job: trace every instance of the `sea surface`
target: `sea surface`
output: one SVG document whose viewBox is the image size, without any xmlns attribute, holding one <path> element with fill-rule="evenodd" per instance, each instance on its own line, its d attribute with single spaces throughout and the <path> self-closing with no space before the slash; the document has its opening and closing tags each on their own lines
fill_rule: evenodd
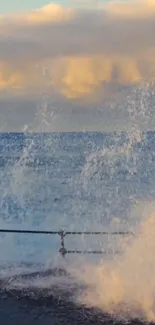
<svg viewBox="0 0 155 325">
<path fill-rule="evenodd" d="M 126 133 L 100 133 L 96 132 L 70 133 L 0 133 L 0 228 L 13 229 L 64 231 L 135 231 L 140 223 L 146 205 L 154 204 L 155 196 L 155 132 L 142 132 L 134 129 Z M 62 258 L 59 253 L 60 239 L 59 235 L 10 234 L 0 233 L 0 274 L 3 278 L 17 275 L 21 272 L 42 271 L 51 269 L 62 263 Z M 77 318 L 68 320 L 67 307 L 61 307 L 61 314 L 51 299 L 43 303 L 43 297 L 38 301 L 25 298 L 15 299 L 11 288 L 10 295 L 0 300 L 0 316 L 2 325 L 19 323 L 28 324 L 58 324 L 62 322 L 68 324 L 74 324 Z M 69 250 L 112 250 L 115 257 L 115 251 L 121 250 L 118 236 L 88 235 L 67 235 L 65 239 L 65 247 Z M 90 254 L 83 257 L 94 263 L 99 263 L 100 259 L 109 259 L 108 252 L 100 255 Z M 81 255 L 68 254 L 65 259 L 67 264 L 79 261 L 81 264 Z M 86 324 L 86 319 L 82 318 L 79 322 Z M 88 323 L 95 322 L 89 319 Z M 50 280 L 47 285 L 50 287 Z"/>
</svg>

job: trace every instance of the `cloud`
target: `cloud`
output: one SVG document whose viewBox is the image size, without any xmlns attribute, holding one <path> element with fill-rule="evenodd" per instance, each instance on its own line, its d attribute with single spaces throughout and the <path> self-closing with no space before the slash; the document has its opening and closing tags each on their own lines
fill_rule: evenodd
<svg viewBox="0 0 155 325">
<path fill-rule="evenodd" d="M 50 23 L 54 23 L 63 21 L 67 21 L 73 18 L 74 16 L 74 10 L 70 8 L 63 8 L 62 6 L 52 3 L 54 4 L 49 4 L 41 8 L 34 10 L 30 12 L 20 13 L 8 15 L 1 15 L 0 18 L 0 23 L 8 27 L 10 27 L 6 25 L 12 24 L 16 26 L 21 25 L 19 26 L 26 24 L 32 24 L 32 25 L 50 22 Z"/>
<path fill-rule="evenodd" d="M 147 0 L 149 1 L 143 0 L 139 0 L 135 1 L 131 0 L 128 0 L 124 2 L 120 1 L 111 1 L 106 7 L 106 11 L 113 16 L 125 19 L 128 18 L 134 19 L 135 18 L 143 18 L 150 17 L 155 15 L 155 4 L 154 0 Z"/>
<path fill-rule="evenodd" d="M 155 79 L 155 6 L 154 1 L 139 1 L 113 2 L 100 6 L 100 10 L 80 10 L 64 7 L 54 4 L 50 4 L 40 9 L 29 12 L 0 17 L 0 89 L 3 96 L 14 93 L 17 96 L 37 95 L 45 91 L 66 98 L 73 101 L 79 99 L 84 101 L 89 98 L 96 100 L 100 98 L 102 100 L 120 95 L 120 87 L 127 89 L 138 85 L 142 85 L 148 82 L 153 83 Z"/>
</svg>

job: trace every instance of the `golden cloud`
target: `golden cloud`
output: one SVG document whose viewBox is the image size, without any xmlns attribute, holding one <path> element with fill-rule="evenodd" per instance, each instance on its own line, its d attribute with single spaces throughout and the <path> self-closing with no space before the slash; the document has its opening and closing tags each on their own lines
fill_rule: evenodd
<svg viewBox="0 0 155 325">
<path fill-rule="evenodd" d="M 77 12 L 70 8 L 64 8 L 58 5 L 49 5 L 29 13 L 1 18 L 0 24 L 3 35 L 3 43 L 0 47 L 0 89 L 14 89 L 14 91 L 23 88 L 25 92 L 36 92 L 46 88 L 55 90 L 67 98 L 74 99 L 88 97 L 97 94 L 106 92 L 107 87 L 113 91 L 115 86 L 132 86 L 149 82 L 155 82 L 155 1 L 147 1 L 141 0 L 133 2 L 116 2 L 108 4 L 98 12 L 94 12 L 94 16 L 88 12 Z M 36 50 L 29 45 L 25 45 L 26 50 L 23 50 L 23 42 L 28 42 L 33 45 L 37 45 Z M 48 77 L 43 75 L 43 70 L 46 67 Z M 11 35 L 11 41 L 7 39 L 6 35 Z M 128 24 L 133 18 L 135 23 Z M 141 17 L 140 22 L 137 18 Z M 126 16 L 128 19 L 126 23 Z M 122 24 L 122 17 L 124 20 Z"/>
<path fill-rule="evenodd" d="M 70 8 L 63 8 L 62 6 L 55 4 L 50 4 L 40 8 L 42 9 L 35 10 L 32 12 L 26 15 L 23 15 L 23 18 L 25 18 L 25 21 L 29 23 L 35 23 L 56 22 L 67 21 L 74 17 L 74 10 Z"/>
<path fill-rule="evenodd" d="M 149 16 L 154 16 L 155 12 L 155 1 L 153 0 L 139 0 L 135 1 L 131 0 L 128 0 L 123 2 L 121 1 L 113 1 L 106 5 L 106 11 L 110 14 L 115 16 L 117 15 L 120 19 L 120 17 L 124 19 L 129 18 L 133 19 L 134 18 L 145 18 Z"/>
<path fill-rule="evenodd" d="M 5 24 L 5 22 L 10 23 L 15 23 L 15 24 L 19 23 L 23 24 L 27 23 L 34 24 L 38 23 L 37 24 L 49 22 L 58 22 L 70 20 L 74 15 L 74 10 L 71 8 L 64 8 L 61 6 L 57 4 L 49 4 L 39 9 L 34 10 L 30 12 L 23 13 L 17 14 L 13 14 L 9 16 L 4 16 L 4 15 L 0 17 L 0 22 L 1 24 Z"/>
<path fill-rule="evenodd" d="M 55 73 L 54 78 L 52 78 L 54 86 L 56 85 L 66 97 L 73 98 L 78 98 L 91 95 L 97 93 L 102 84 L 102 93 L 104 90 L 104 85 L 117 84 L 128 84 L 139 83 L 142 78 L 140 72 L 137 68 L 136 61 L 129 58 L 122 60 L 119 58 L 102 56 L 84 57 L 69 57 L 61 59 L 61 65 L 59 59 L 56 66 L 55 64 Z"/>
<path fill-rule="evenodd" d="M 102 93 L 104 90 L 104 86 L 111 85 L 126 85 L 126 86 L 139 84 L 145 81 L 155 81 L 155 58 L 153 62 L 150 58 L 145 59 L 145 65 L 142 61 L 140 65 L 140 60 L 128 57 L 124 58 L 116 57 L 111 57 L 100 55 L 101 56 L 85 57 L 70 57 L 55 59 L 49 62 L 45 62 L 42 67 L 45 65 L 48 72 L 48 77 L 43 77 L 42 69 L 38 68 L 40 64 L 33 65 L 21 66 L 18 71 L 5 63 L 1 63 L 0 68 L 1 69 L 0 76 L 0 88 L 12 88 L 16 89 L 23 87 L 30 90 L 35 89 L 39 91 L 44 88 L 49 88 L 49 84 L 62 94 L 66 97 L 71 98 L 80 98 L 94 94 L 102 86 Z"/>
</svg>

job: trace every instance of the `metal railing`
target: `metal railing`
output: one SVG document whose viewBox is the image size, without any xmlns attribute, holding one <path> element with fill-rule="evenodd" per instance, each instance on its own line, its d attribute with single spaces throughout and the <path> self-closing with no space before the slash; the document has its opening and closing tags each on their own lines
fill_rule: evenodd
<svg viewBox="0 0 155 325">
<path fill-rule="evenodd" d="M 127 232 L 121 231 L 112 232 L 102 231 L 66 231 L 62 230 L 56 231 L 51 231 L 33 230 L 29 230 L 11 229 L 0 229 L 0 233 L 9 233 L 28 234 L 35 234 L 52 235 L 56 235 L 60 236 L 60 240 L 61 240 L 60 244 L 61 246 L 59 250 L 59 252 L 64 258 L 66 255 L 67 254 L 103 254 L 107 253 L 109 254 L 114 253 L 118 253 L 117 251 L 109 250 L 80 250 L 76 249 L 72 250 L 67 250 L 65 247 L 65 236 L 70 235 L 120 235 L 124 236 L 133 235 L 133 233 L 128 231 Z"/>
</svg>

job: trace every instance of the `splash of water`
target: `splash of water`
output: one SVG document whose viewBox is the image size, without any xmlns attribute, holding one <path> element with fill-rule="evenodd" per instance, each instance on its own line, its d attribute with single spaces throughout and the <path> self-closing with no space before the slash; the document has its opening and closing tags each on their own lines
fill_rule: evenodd
<svg viewBox="0 0 155 325">
<path fill-rule="evenodd" d="M 87 290 L 77 298 L 78 302 L 92 307 L 96 307 L 108 313 L 125 319 L 137 318 L 142 318 L 148 321 L 155 321 L 155 262 L 154 258 L 155 244 L 155 216 L 154 212 L 155 204 L 150 204 L 150 206 L 144 209 L 144 218 L 140 226 L 131 243 L 124 248 L 124 254 L 115 260 L 108 262 L 103 261 L 97 266 L 86 264 L 84 269 L 80 272 L 76 272 L 77 277 L 87 285 Z"/>
<path fill-rule="evenodd" d="M 77 297 L 77 302 L 89 306 L 99 308 L 103 311 L 124 319 L 139 318 L 149 321 L 155 321 L 155 261 L 154 257 L 155 245 L 155 204 L 146 201 L 143 207 L 143 212 L 137 214 L 135 222 L 138 226 L 136 231 L 134 226 L 134 237 L 127 242 L 122 242 L 123 254 L 111 260 L 102 260 L 96 265 L 85 261 L 85 265 L 78 271 L 73 270 L 78 278 L 83 281 L 87 288 L 82 295 Z M 110 177 L 108 183 L 116 180 L 118 168 L 124 168 L 127 172 L 128 177 L 125 180 L 127 183 L 134 180 L 139 170 L 141 156 L 135 154 L 134 147 L 139 143 L 145 140 L 137 122 L 141 119 L 144 126 L 149 118 L 150 108 L 147 101 L 149 92 L 148 87 L 144 93 L 139 90 L 135 91 L 131 100 L 129 101 L 128 110 L 131 122 L 131 128 L 127 135 L 126 140 L 123 145 L 119 143 L 120 139 L 118 138 L 114 145 L 109 148 L 98 149 L 90 154 L 88 158 L 82 174 L 84 181 L 84 185 L 87 190 L 91 180 L 99 182 L 102 172 L 102 178 L 104 174 L 104 184 L 106 187 L 106 172 Z M 111 204 L 115 206 L 120 202 L 119 194 L 122 194 L 122 200 L 124 199 L 122 191 L 115 189 L 116 195 L 112 197 Z M 137 201 L 135 197 L 133 197 L 130 214 L 132 215 L 132 208 Z M 123 189 L 123 182 L 118 186 Z"/>
</svg>

